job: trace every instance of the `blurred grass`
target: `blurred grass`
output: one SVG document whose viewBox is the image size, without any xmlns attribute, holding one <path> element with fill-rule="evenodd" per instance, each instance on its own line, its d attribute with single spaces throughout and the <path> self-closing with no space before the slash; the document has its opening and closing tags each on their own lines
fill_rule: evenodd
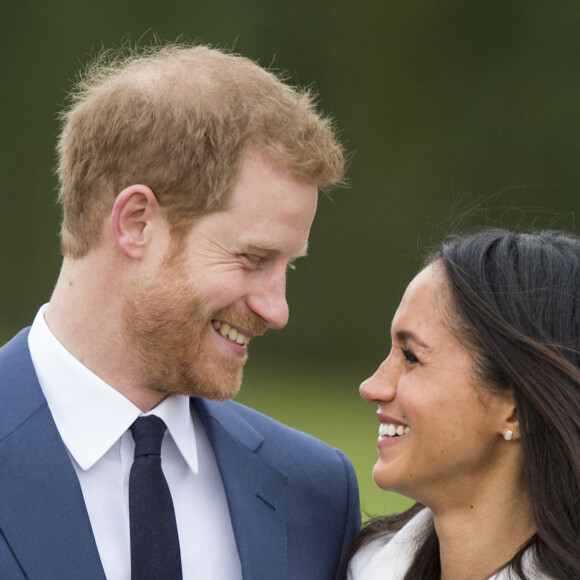
<svg viewBox="0 0 580 580">
<path fill-rule="evenodd" d="M 385 514 L 404 510 L 414 502 L 396 493 L 381 491 L 373 482 L 371 472 L 377 458 L 376 441 L 378 430 L 378 423 L 375 416 L 376 407 L 360 399 L 358 388 L 360 382 L 366 378 L 364 371 L 328 367 L 311 369 L 271 366 L 252 359 L 246 368 L 242 389 L 236 400 L 295 428 L 308 433 L 345 452 L 353 464 L 359 483 L 363 521 L 370 515 Z"/>
</svg>

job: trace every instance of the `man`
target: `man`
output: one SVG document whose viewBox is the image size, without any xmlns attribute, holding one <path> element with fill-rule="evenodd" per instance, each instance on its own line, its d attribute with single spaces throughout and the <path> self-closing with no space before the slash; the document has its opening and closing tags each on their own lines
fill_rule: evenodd
<svg viewBox="0 0 580 580">
<path fill-rule="evenodd" d="M 358 491 L 352 466 L 342 453 L 229 400 L 239 390 L 249 342 L 270 328 L 283 328 L 289 316 L 285 296 L 286 270 L 305 253 L 319 188 L 338 182 L 342 176 L 344 157 L 329 122 L 316 113 L 310 96 L 290 88 L 249 60 L 208 48 L 172 46 L 93 65 L 79 85 L 65 114 L 58 149 L 64 263 L 50 303 L 41 309 L 34 322 L 0 350 L 0 576 L 7 579 L 190 578 L 205 580 L 334 579 L 359 523 Z M 150 484 L 134 478 L 138 457 L 159 455 L 159 451 L 136 452 L 136 424 L 160 424 L 161 469 L 155 468 L 153 498 L 140 500 Z M 178 571 L 172 573 L 162 559 L 176 553 Z"/>
</svg>

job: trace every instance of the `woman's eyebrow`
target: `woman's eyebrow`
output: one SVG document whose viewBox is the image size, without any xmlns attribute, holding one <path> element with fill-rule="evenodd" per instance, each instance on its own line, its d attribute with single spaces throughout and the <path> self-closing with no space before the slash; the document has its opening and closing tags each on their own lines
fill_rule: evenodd
<svg viewBox="0 0 580 580">
<path fill-rule="evenodd" d="M 410 340 L 419 346 L 426 349 L 430 350 L 432 348 L 422 341 L 418 339 L 418 337 L 412 332 L 407 330 L 401 329 L 396 332 L 395 336 L 399 342 L 405 342 Z"/>
</svg>

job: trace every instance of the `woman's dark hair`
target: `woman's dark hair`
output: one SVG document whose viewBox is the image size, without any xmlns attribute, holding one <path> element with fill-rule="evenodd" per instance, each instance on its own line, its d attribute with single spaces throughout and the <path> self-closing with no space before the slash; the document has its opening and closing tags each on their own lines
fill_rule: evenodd
<svg viewBox="0 0 580 580">
<path fill-rule="evenodd" d="M 522 569 L 522 556 L 529 547 L 534 550 L 538 570 L 556 579 L 569 580 L 580 576 L 580 240 L 570 235 L 549 231 L 530 234 L 517 234 L 503 230 L 489 230 L 475 234 L 450 238 L 426 263 L 442 265 L 450 292 L 451 324 L 460 334 L 473 354 L 475 371 L 480 384 L 494 392 L 511 391 L 516 401 L 524 463 L 524 471 L 536 533 L 506 565 L 515 577 L 527 578 Z M 433 527 L 424 537 L 406 579 L 436 579 L 440 577 L 439 546 Z M 364 528 L 356 544 L 357 548 L 400 527 L 417 512 L 417 505 L 404 514 L 375 518 Z"/>
</svg>

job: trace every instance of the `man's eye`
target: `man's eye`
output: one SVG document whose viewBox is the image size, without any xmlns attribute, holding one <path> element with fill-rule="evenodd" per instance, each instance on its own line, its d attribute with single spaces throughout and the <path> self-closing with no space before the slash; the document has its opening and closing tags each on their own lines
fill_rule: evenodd
<svg viewBox="0 0 580 580">
<path fill-rule="evenodd" d="M 401 349 L 404 357 L 408 362 L 415 363 L 419 362 L 417 358 L 412 351 L 404 349 Z"/>
<path fill-rule="evenodd" d="M 251 254 L 241 254 L 240 257 L 245 261 L 251 265 L 253 266 L 257 266 L 261 264 L 263 262 L 263 258 L 260 256 L 255 255 Z"/>
</svg>

